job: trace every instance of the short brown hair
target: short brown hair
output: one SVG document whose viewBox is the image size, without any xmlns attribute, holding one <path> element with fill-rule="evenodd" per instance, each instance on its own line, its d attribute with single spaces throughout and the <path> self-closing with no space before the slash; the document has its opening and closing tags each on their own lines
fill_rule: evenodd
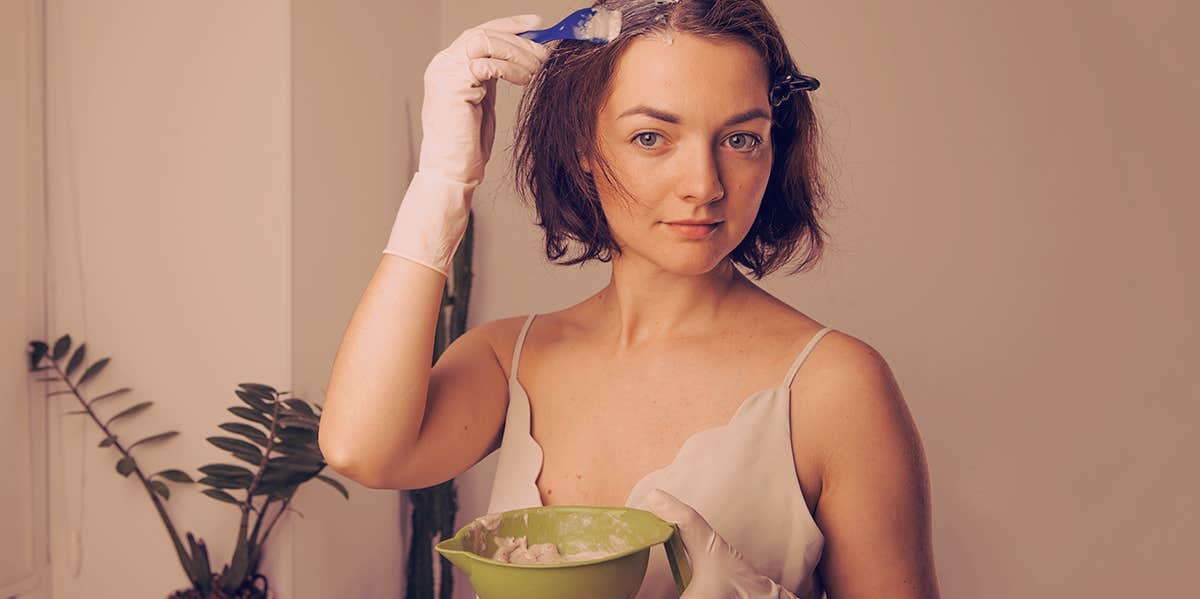
<svg viewBox="0 0 1200 599">
<path fill-rule="evenodd" d="M 761 0 L 603 0 L 594 5 L 622 11 L 622 34 L 607 45 L 577 40 L 559 40 L 521 97 L 516 121 L 514 167 L 517 190 L 527 205 L 531 197 L 543 232 L 547 258 L 562 265 L 611 260 L 613 252 L 620 253 L 604 215 L 592 176 L 578 162 L 583 156 L 614 182 L 611 166 L 603 159 L 596 137 L 597 118 L 617 62 L 632 41 L 651 32 L 674 32 L 744 43 L 758 51 L 773 82 L 787 73 L 799 73 L 773 18 Z M 819 127 L 807 91 L 794 93 L 773 110 L 772 138 L 774 162 L 758 214 L 743 241 L 729 255 L 732 261 L 749 269 L 758 280 L 800 255 L 800 262 L 788 275 L 806 271 L 818 261 L 825 246 L 826 233 L 819 222 L 827 203 L 817 152 Z M 571 239 L 583 246 L 580 255 L 561 261 Z"/>
</svg>

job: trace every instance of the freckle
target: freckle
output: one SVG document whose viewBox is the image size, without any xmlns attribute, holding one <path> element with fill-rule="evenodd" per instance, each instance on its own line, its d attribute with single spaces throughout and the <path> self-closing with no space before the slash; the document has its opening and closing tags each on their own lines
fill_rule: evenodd
<svg viewBox="0 0 1200 599">
<path fill-rule="evenodd" d="M 553 491 L 552 489 L 547 489 L 547 495 L 552 495 Z"/>
<path fill-rule="evenodd" d="M 581 474 L 578 474 L 577 472 L 576 477 L 577 479 L 581 479 Z"/>
</svg>

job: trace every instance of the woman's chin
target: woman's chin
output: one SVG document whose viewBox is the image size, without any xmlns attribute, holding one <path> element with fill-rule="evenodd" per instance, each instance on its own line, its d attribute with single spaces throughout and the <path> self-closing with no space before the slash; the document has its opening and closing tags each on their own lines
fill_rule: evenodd
<svg viewBox="0 0 1200 599">
<path fill-rule="evenodd" d="M 677 248 L 660 255 L 660 259 L 656 261 L 662 269 L 681 276 L 700 276 L 711 272 L 720 266 L 727 254 L 720 254 L 710 251 L 699 252 L 701 251 L 680 252 Z"/>
</svg>

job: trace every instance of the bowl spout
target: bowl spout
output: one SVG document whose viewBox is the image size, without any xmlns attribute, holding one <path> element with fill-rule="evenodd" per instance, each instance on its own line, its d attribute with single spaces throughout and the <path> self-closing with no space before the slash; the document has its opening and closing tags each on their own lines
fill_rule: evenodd
<svg viewBox="0 0 1200 599">
<path fill-rule="evenodd" d="M 466 551 L 462 547 L 462 542 L 461 538 L 450 538 L 435 545 L 435 550 L 457 567 L 464 571 L 469 577 L 472 571 L 473 567 L 477 562 L 478 557 Z"/>
</svg>

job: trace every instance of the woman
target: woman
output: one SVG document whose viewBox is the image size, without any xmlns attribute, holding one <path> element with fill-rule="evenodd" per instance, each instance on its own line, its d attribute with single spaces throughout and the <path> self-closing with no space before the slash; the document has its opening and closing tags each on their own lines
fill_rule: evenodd
<svg viewBox="0 0 1200 599">
<path fill-rule="evenodd" d="M 488 512 L 551 504 L 638 506 L 678 523 L 695 572 L 685 597 L 847 597 L 937 598 L 932 551 L 928 476 L 921 440 L 885 359 L 863 341 L 825 326 L 757 287 L 737 266 L 760 278 L 800 256 L 794 274 L 816 263 L 825 242 L 819 219 L 824 203 L 816 159 L 816 124 L 808 94 L 818 83 L 798 72 L 769 13 L 759 0 L 602 2 L 624 13 L 621 36 L 607 44 L 568 40 L 546 48 L 514 34 L 542 26 L 536 15 L 498 19 L 468 30 L 434 58 L 425 74 L 420 166 L 405 196 L 379 267 L 354 314 L 336 358 L 322 419 L 320 444 L 334 470 L 372 488 L 420 489 L 454 478 L 497 449 L 501 454 Z M 533 200 L 551 261 L 564 258 L 572 241 L 582 252 L 562 263 L 611 262 L 611 282 L 595 294 L 561 311 L 490 321 L 459 336 L 430 368 L 434 329 L 447 271 L 494 140 L 494 95 L 497 78 L 528 87 L 520 107 L 515 160 L 519 189 Z M 662 552 L 657 551 L 638 597 L 657 598 L 676 594 Z"/>
</svg>

